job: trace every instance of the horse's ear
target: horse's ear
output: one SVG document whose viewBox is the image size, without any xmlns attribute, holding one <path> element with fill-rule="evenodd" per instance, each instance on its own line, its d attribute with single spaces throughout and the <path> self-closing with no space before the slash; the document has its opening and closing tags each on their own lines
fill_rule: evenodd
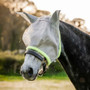
<svg viewBox="0 0 90 90">
<path fill-rule="evenodd" d="M 15 12 L 20 15 L 24 18 L 24 19 L 30 23 L 30 22 L 33 23 L 37 20 L 37 17 L 26 13 L 24 12 Z"/>
<path fill-rule="evenodd" d="M 51 22 L 53 24 L 57 24 L 59 21 L 60 10 L 56 10 L 51 17 L 50 23 Z"/>
</svg>

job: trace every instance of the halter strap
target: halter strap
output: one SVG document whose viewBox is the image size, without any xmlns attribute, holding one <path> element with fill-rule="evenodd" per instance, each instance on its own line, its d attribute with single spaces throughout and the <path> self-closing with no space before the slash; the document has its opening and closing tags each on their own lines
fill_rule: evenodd
<svg viewBox="0 0 90 90">
<path fill-rule="evenodd" d="M 25 56 L 26 54 L 30 54 L 36 57 L 41 61 L 45 60 L 44 59 L 43 57 L 33 50 L 29 50 L 25 52 Z"/>
<path fill-rule="evenodd" d="M 48 65 L 47 63 L 48 67 L 51 63 L 51 61 L 48 55 L 44 52 L 38 48 L 33 46 L 29 46 L 25 49 L 27 50 L 31 50 L 29 49 L 36 51 L 46 58 Z"/>
</svg>

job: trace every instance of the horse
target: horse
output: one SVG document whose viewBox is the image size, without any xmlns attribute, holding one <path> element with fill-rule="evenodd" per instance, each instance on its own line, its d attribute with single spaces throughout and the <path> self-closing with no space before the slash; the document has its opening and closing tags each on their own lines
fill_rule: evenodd
<svg viewBox="0 0 90 90">
<path fill-rule="evenodd" d="M 76 89 L 77 90 L 90 90 L 90 42 L 90 36 L 87 34 L 81 31 L 75 27 L 67 23 L 60 20 L 59 19 L 60 10 L 56 10 L 51 16 L 46 16 L 38 17 L 31 15 L 28 14 L 24 12 L 16 12 L 20 15 L 31 24 L 25 31 L 22 37 L 24 43 L 26 47 L 25 58 L 23 65 L 21 67 L 21 73 L 24 78 L 31 81 L 35 80 L 38 75 L 44 73 L 52 62 L 56 61 L 57 58 L 62 65 L 68 76 Z"/>
</svg>

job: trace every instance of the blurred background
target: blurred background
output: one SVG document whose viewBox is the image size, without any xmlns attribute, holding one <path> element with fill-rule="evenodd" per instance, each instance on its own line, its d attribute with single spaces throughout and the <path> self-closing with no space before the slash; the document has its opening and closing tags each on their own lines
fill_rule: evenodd
<svg viewBox="0 0 90 90">
<path fill-rule="evenodd" d="M 90 19 L 88 1 L 90 0 L 86 0 L 80 1 L 82 0 L 76 0 L 73 2 L 70 0 L 64 1 L 66 0 L 44 0 L 46 1 L 40 0 L 4 0 L 0 0 L 0 90 L 11 90 L 11 88 L 4 85 L 9 85 L 6 83 L 1 81 L 9 81 L 9 84 L 12 86 L 12 81 L 17 81 L 17 80 L 21 81 L 25 80 L 20 76 L 20 67 L 22 64 L 24 60 L 24 56 L 25 46 L 23 42 L 22 41 L 22 37 L 23 33 L 25 30 L 29 25 L 23 18 L 16 14 L 17 11 L 26 12 L 30 14 L 34 15 L 38 17 L 45 15 L 49 15 L 53 13 L 56 10 L 61 10 L 60 16 L 60 20 L 61 20 L 70 24 L 78 28 L 82 31 L 88 34 L 90 34 L 89 29 L 90 28 L 88 22 L 89 24 Z M 40 80 L 55 80 L 54 79 L 58 80 L 66 80 L 64 83 L 66 82 L 67 90 L 74 90 L 74 89 L 69 80 L 68 77 L 64 71 L 62 67 L 58 61 L 55 62 L 50 65 L 50 67 L 46 74 L 42 77 L 39 77 L 39 79 L 40 85 L 43 83 Z M 23 83 L 18 83 L 22 86 L 17 89 L 23 90 L 25 89 L 29 90 L 27 88 L 21 89 L 19 88 L 23 87 Z M 26 81 L 23 81 L 27 83 L 26 87 L 29 83 L 32 84 L 37 84 L 38 80 L 34 83 L 29 82 L 28 84 Z M 42 90 L 46 90 L 50 89 L 48 85 L 48 88 L 40 87 L 44 89 Z M 36 89 L 33 87 L 32 86 L 32 90 L 38 90 L 38 88 Z M 56 86 L 59 88 L 56 89 L 60 89 L 65 90 L 61 88 L 60 87 L 61 86 Z M 56 90 L 55 86 L 52 90 Z M 56 82 L 54 81 L 53 81 L 52 85 Z M 16 90 L 15 87 L 12 90 Z M 61 83 L 59 81 L 57 82 Z M 9 88 L 4 88 L 7 87 Z M 14 84 L 16 84 L 15 82 Z M 47 84 L 47 81 L 46 82 Z"/>
</svg>

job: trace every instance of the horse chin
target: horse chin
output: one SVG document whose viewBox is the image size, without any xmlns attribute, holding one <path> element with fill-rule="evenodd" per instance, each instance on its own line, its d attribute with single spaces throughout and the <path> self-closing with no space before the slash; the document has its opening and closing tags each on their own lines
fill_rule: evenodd
<svg viewBox="0 0 90 90">
<path fill-rule="evenodd" d="M 27 80 L 32 81 L 34 81 L 35 80 L 37 76 L 32 78 L 27 79 Z"/>
<path fill-rule="evenodd" d="M 23 76 L 23 78 L 29 81 L 33 81 L 37 78 L 37 74 L 35 75 L 31 76 L 33 77 Z"/>
</svg>

